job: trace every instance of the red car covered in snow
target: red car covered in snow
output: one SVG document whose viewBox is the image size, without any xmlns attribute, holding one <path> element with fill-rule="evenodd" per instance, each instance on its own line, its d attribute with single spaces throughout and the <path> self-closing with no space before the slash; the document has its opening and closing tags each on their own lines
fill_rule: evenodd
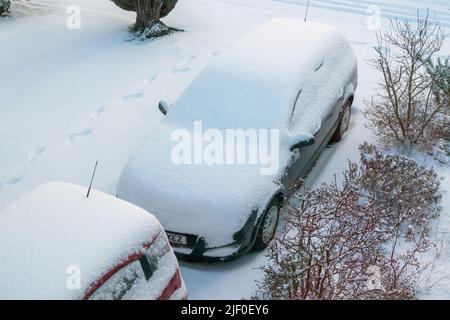
<svg viewBox="0 0 450 320">
<path fill-rule="evenodd" d="M 49 182 L 36 188 L 0 211 L 0 294 L 0 299 L 50 299 L 54 300 L 77 299 L 111 300 L 130 299 L 187 299 L 186 288 L 180 273 L 178 263 L 164 231 L 159 222 L 151 214 L 131 204 L 97 191 L 92 191 L 88 198 L 86 188 L 65 183 Z"/>
</svg>

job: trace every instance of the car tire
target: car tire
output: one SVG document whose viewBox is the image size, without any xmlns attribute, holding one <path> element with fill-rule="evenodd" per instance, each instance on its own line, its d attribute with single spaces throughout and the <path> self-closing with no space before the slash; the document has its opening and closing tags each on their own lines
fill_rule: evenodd
<svg viewBox="0 0 450 320">
<path fill-rule="evenodd" d="M 270 202 L 265 211 L 259 224 L 258 225 L 258 229 L 256 235 L 256 239 L 252 249 L 255 251 L 261 251 L 265 249 L 269 244 L 274 237 L 278 224 L 280 213 L 281 205 L 279 199 L 275 198 Z"/>
<path fill-rule="evenodd" d="M 339 124 L 331 140 L 334 143 L 340 142 L 347 131 L 350 123 L 351 115 L 352 104 L 352 100 L 348 100 L 344 106 L 342 110 L 341 120 L 340 118 Z"/>
</svg>

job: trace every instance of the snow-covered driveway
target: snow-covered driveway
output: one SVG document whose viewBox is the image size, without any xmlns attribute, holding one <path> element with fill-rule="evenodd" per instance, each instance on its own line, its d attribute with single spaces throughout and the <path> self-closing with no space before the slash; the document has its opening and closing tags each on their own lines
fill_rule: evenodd
<svg viewBox="0 0 450 320">
<path fill-rule="evenodd" d="M 98 189 L 114 195 L 120 173 L 130 155 L 161 119 L 157 106 L 159 99 L 174 102 L 191 81 L 212 58 L 222 52 L 238 38 L 273 17 L 292 17 L 303 18 L 306 0 L 180 0 L 176 9 L 167 19 L 167 24 L 187 30 L 152 42 L 128 42 L 126 29 L 134 20 L 133 15 L 122 11 L 107 0 L 34 0 L 30 3 L 12 2 L 12 17 L 0 20 L 0 208 L 38 184 L 51 180 L 58 180 L 87 185 L 95 160 L 100 160 L 94 186 Z M 313 184 L 332 179 L 335 172 L 339 173 L 347 164 L 347 158 L 356 159 L 358 155 L 357 145 L 370 137 L 360 113 L 363 99 L 371 95 L 377 74 L 367 66 L 367 60 L 373 55 L 374 32 L 367 27 L 367 22 L 374 9 L 368 10 L 370 5 L 378 5 L 383 17 L 412 17 L 416 9 L 430 7 L 430 14 L 445 26 L 450 27 L 450 14 L 448 0 L 403 0 L 394 2 L 386 0 L 367 1 L 363 0 L 313 0 L 309 15 L 309 19 L 334 25 L 342 30 L 352 44 L 360 62 L 360 79 L 350 132 L 341 143 L 325 151 L 308 180 Z M 261 273 L 255 269 L 265 262 L 263 254 L 250 254 L 234 262 L 214 265 L 182 263 L 182 271 L 189 290 L 190 298 L 249 298 L 256 289 L 255 279 L 261 278 Z M 82 8 L 82 30 L 66 29 L 67 7 L 76 4 Z"/>
</svg>

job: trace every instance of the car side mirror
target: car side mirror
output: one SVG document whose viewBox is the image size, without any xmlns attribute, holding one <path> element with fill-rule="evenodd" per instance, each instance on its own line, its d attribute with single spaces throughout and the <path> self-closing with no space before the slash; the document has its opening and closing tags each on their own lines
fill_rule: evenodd
<svg viewBox="0 0 450 320">
<path fill-rule="evenodd" d="M 314 144 L 315 144 L 315 138 L 312 136 L 307 139 L 301 141 L 297 143 L 290 148 L 291 153 L 292 152 L 296 149 L 299 149 L 310 146 Z"/>
<path fill-rule="evenodd" d="M 165 101 L 160 101 L 158 107 L 161 113 L 165 116 L 168 114 L 170 108 L 170 104 Z"/>
</svg>

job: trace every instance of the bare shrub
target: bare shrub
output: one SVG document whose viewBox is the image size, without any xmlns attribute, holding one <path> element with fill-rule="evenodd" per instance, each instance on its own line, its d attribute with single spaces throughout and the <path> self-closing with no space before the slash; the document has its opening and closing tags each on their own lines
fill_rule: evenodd
<svg viewBox="0 0 450 320">
<path fill-rule="evenodd" d="M 430 219 L 437 215 L 440 197 L 437 191 L 439 180 L 435 173 L 420 166 L 412 161 L 397 155 L 384 155 L 375 147 L 366 144 L 361 147 L 361 164 L 350 163 L 345 172 L 342 187 L 335 182 L 330 184 L 323 184 L 319 188 L 306 190 L 304 194 L 297 193 L 286 209 L 286 218 L 284 231 L 272 242 L 267 251 L 268 264 L 262 267 L 264 274 L 264 281 L 260 282 L 257 297 L 268 299 L 414 299 L 416 286 L 422 267 L 418 260 L 418 255 L 428 250 L 432 244 L 428 239 L 426 231 Z M 416 188 L 407 186 L 403 180 L 414 185 L 419 182 L 423 185 Z M 406 204 L 414 198 L 414 203 Z M 299 205 L 293 205 L 298 199 Z"/>
<path fill-rule="evenodd" d="M 425 145 L 431 140 L 436 139 L 436 122 L 441 112 L 445 107 L 445 102 L 434 99 L 433 94 L 436 83 L 435 74 L 427 72 L 427 67 L 439 52 L 447 35 L 440 27 L 438 23 L 431 22 L 427 14 L 423 17 L 418 16 L 415 24 L 409 21 L 391 20 L 389 28 L 385 31 L 380 31 L 377 36 L 376 58 L 371 61 L 372 65 L 383 74 L 382 80 L 379 84 L 377 95 L 366 103 L 367 107 L 364 113 L 368 121 L 368 126 L 382 142 L 389 145 L 394 144 L 410 147 L 414 145 Z"/>
<path fill-rule="evenodd" d="M 439 190 L 440 182 L 437 174 L 403 155 L 397 154 L 387 155 L 383 153 L 375 146 L 366 143 L 360 146 L 361 155 L 360 176 L 356 180 L 366 192 L 368 197 L 375 202 L 382 211 L 382 217 L 381 224 L 394 229 L 401 229 L 408 237 L 416 235 L 427 237 L 429 221 L 438 217 L 440 208 L 437 204 L 441 197 Z"/>
</svg>

